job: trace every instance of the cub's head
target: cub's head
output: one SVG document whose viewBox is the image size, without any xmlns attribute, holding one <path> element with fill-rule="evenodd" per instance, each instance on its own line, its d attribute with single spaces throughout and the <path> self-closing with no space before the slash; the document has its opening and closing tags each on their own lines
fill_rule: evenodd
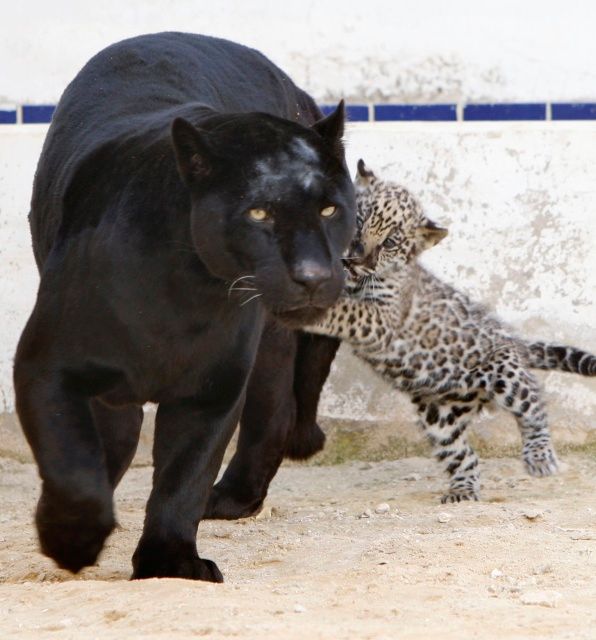
<svg viewBox="0 0 596 640">
<path fill-rule="evenodd" d="M 413 260 L 423 251 L 435 245 L 447 235 L 447 229 L 441 227 L 425 216 L 418 202 L 407 189 L 392 182 L 380 180 L 365 165 L 363 161 L 359 159 L 355 184 L 357 207 L 357 230 L 345 263 L 351 278 L 358 280 L 374 273 L 381 273 L 388 268 L 405 265 Z"/>
<path fill-rule="evenodd" d="M 179 172 L 190 190 L 192 204 L 191 221 L 192 240 L 199 257 L 213 275 L 228 282 L 239 304 L 254 295 L 278 319 L 295 326 L 315 321 L 337 299 L 343 287 L 344 278 L 341 257 L 348 247 L 354 231 L 355 215 L 354 188 L 345 164 L 342 140 L 344 121 L 343 102 L 336 111 L 309 128 L 268 114 L 254 113 L 214 116 L 199 129 L 180 117 L 173 122 L 172 135 Z"/>
</svg>

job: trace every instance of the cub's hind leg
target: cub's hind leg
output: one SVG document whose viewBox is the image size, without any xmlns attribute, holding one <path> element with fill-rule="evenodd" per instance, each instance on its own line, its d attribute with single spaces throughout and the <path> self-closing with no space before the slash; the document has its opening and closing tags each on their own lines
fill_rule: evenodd
<svg viewBox="0 0 596 640">
<path fill-rule="evenodd" d="M 544 401 L 541 396 L 540 386 L 533 374 L 524 369 L 515 359 L 511 359 L 498 368 L 493 387 L 496 403 L 515 416 L 521 435 L 523 444 L 522 457 L 527 472 L 533 476 L 547 476 L 558 472 L 557 457 L 553 447 L 549 431 Z"/>
<path fill-rule="evenodd" d="M 421 425 L 427 438 L 433 447 L 433 454 L 450 477 L 449 490 L 441 499 L 442 503 L 479 500 L 479 488 L 478 459 L 467 440 L 466 433 L 471 414 L 477 411 L 479 403 L 475 394 L 452 394 L 416 397 L 412 398 L 418 410 Z"/>
</svg>

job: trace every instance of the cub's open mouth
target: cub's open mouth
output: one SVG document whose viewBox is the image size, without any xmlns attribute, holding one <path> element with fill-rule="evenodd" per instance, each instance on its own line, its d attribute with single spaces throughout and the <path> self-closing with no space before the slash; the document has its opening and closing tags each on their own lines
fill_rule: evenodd
<svg viewBox="0 0 596 640">
<path fill-rule="evenodd" d="M 352 262 L 353 258 L 349 257 L 344 257 L 346 258 L 342 258 L 342 265 L 344 269 L 347 278 L 351 280 L 355 281 L 359 280 L 362 276 L 358 273 L 354 266 Z"/>
</svg>

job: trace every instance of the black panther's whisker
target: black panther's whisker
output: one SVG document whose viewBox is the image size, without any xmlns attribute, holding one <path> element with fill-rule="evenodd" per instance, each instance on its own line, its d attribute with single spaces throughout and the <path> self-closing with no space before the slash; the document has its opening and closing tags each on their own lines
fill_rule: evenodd
<svg viewBox="0 0 596 640">
<path fill-rule="evenodd" d="M 246 279 L 251 278 L 255 278 L 255 276 L 253 275 L 245 275 L 237 278 L 231 283 L 228 289 L 228 298 L 233 290 L 237 290 L 239 289 L 234 289 L 234 285 L 239 282 Z"/>
<path fill-rule="evenodd" d="M 240 306 L 243 306 L 253 300 L 263 295 L 261 294 L 263 293 L 259 293 L 251 297 L 247 300 L 241 303 Z"/>
</svg>

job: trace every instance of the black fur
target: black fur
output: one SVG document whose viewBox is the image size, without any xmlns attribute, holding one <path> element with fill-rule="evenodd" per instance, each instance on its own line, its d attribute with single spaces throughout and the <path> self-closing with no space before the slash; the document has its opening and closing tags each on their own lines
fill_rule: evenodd
<svg viewBox="0 0 596 640">
<path fill-rule="evenodd" d="M 317 407 L 321 391 L 340 343 L 339 340 L 317 335 L 285 331 L 278 325 L 269 324 L 265 329 L 262 342 L 249 383 L 246 402 L 240 424 L 240 432 L 236 451 L 221 480 L 214 486 L 203 518 L 208 519 L 235 519 L 251 516 L 259 511 L 268 492 L 268 488 L 284 457 L 296 460 L 305 460 L 324 448 L 325 434 L 316 422 Z"/>
<path fill-rule="evenodd" d="M 154 481 L 143 532 L 134 557 L 134 577 L 171 576 L 221 581 L 218 567 L 197 555 L 195 539 L 223 453 L 242 411 L 250 374 L 241 443 L 254 439 L 259 427 L 268 434 L 258 455 L 273 451 L 271 463 L 261 457 L 266 486 L 280 461 L 291 428 L 297 338 L 293 328 L 316 319 L 335 301 L 344 285 L 340 258 L 354 231 L 354 197 L 341 146 L 343 106 L 322 121 L 312 100 L 258 52 L 221 40 L 176 32 L 138 37 L 113 45 L 93 58 L 66 89 L 55 113 L 37 169 L 30 217 L 34 250 L 41 277 L 36 304 L 21 338 L 15 360 L 14 378 L 18 413 L 38 465 L 43 484 L 36 518 L 42 551 L 73 572 L 93 563 L 114 525 L 112 493 L 135 452 L 144 401 L 158 402 L 154 449 Z M 321 209 L 335 204 L 337 215 L 323 219 Z M 259 221 L 250 212 L 265 208 L 268 219 Z"/>
</svg>

